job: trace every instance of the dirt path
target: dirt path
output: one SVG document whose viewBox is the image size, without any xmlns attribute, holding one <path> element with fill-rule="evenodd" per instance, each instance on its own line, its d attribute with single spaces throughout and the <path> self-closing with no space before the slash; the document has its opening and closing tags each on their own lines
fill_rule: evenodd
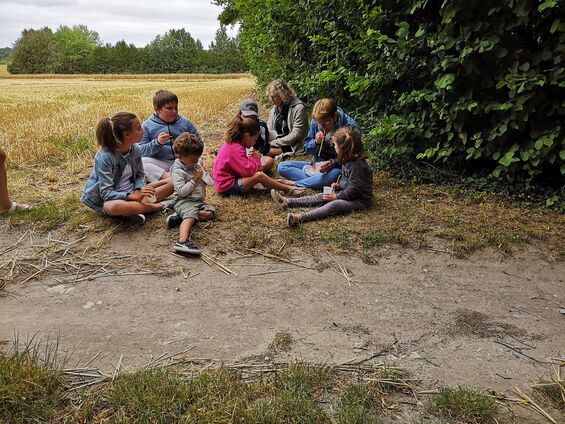
<svg viewBox="0 0 565 424">
<path fill-rule="evenodd" d="M 443 253 L 392 248 L 371 253 L 377 263 L 367 264 L 356 258 L 319 252 L 316 256 L 294 251 L 291 257 L 305 268 L 256 256 L 246 257 L 232 252 L 217 259 L 238 275 L 228 275 L 198 259 L 184 259 L 169 254 L 172 232 L 140 230 L 136 232 L 118 232 L 113 236 L 112 247 L 134 255 L 131 246 L 139 246 L 155 260 L 164 261 L 173 272 L 172 276 L 155 275 L 97 279 L 62 286 L 51 278 L 40 281 L 31 280 L 22 286 L 9 284 L 0 299 L 0 346 L 7 351 L 16 332 L 23 338 L 36 332 L 42 337 L 59 335 L 63 350 L 76 349 L 71 362 L 86 361 L 101 351 L 95 364 L 109 370 L 122 353 L 126 365 L 134 367 L 147 363 L 150 357 L 191 348 L 190 356 L 197 358 L 219 358 L 229 361 L 257 356 L 263 360 L 298 360 L 334 363 L 370 358 L 397 363 L 429 387 L 440 385 L 463 385 L 507 391 L 516 386 L 528 389 L 541 377 L 550 375 L 550 368 L 508 348 L 503 343 L 541 362 L 553 357 L 562 357 L 565 346 L 565 316 L 558 311 L 565 303 L 565 264 L 548 262 L 547 258 L 533 251 L 524 251 L 509 258 L 500 258 L 485 250 L 462 260 Z M 288 352 L 276 352 L 268 347 L 280 331 L 289 334 L 293 341 Z M 329 268 L 325 261 L 345 267 L 354 282 L 350 285 L 345 278 Z M 9 244 L 1 242 L 0 250 Z"/>
</svg>

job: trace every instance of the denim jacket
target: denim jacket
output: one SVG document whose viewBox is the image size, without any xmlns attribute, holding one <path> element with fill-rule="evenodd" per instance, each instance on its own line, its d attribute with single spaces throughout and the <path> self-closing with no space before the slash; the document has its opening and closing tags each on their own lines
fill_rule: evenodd
<svg viewBox="0 0 565 424">
<path fill-rule="evenodd" d="M 120 152 L 103 149 L 97 152 L 94 159 L 94 166 L 92 172 L 85 185 L 82 196 L 80 200 L 87 206 L 102 214 L 104 201 L 112 200 L 126 200 L 128 193 L 115 191 L 115 188 L 118 186 L 124 170 L 128 163 L 131 165 L 133 174 L 132 178 L 135 190 L 144 187 L 144 173 L 139 145 L 133 144 L 127 155 L 123 156 Z"/>
</svg>

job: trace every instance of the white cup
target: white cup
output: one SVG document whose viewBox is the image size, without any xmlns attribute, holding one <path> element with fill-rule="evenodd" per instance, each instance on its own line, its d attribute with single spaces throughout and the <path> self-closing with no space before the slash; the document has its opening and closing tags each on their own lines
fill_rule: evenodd
<svg viewBox="0 0 565 424">
<path fill-rule="evenodd" d="M 249 158 L 253 156 L 254 148 L 252 147 L 248 148 L 246 148 L 246 153 Z"/>
<path fill-rule="evenodd" d="M 154 194 L 150 194 L 152 195 L 147 196 L 147 201 L 150 203 L 156 203 L 157 201 L 157 199 L 155 195 Z"/>
<path fill-rule="evenodd" d="M 330 186 L 324 186 L 323 189 L 323 195 L 327 195 L 332 193 L 333 192 L 333 188 Z"/>
</svg>

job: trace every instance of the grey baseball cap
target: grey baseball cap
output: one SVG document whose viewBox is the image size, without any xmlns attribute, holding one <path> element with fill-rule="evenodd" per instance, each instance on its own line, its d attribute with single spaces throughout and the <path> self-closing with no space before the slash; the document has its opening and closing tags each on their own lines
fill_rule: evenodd
<svg viewBox="0 0 565 424">
<path fill-rule="evenodd" d="M 239 109 L 243 116 L 258 116 L 258 104 L 256 100 L 252 99 L 244 99 L 240 104 L 240 105 Z"/>
</svg>

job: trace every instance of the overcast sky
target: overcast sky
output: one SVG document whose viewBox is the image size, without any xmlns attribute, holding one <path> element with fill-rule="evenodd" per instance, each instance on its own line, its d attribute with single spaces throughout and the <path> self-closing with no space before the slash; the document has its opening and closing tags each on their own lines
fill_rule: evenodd
<svg viewBox="0 0 565 424">
<path fill-rule="evenodd" d="M 143 47 L 157 36 L 171 29 L 185 28 L 195 39 L 199 39 L 206 49 L 214 37 L 219 25 L 217 17 L 222 9 L 212 4 L 210 0 L 168 0 L 164 1 L 132 0 L 114 0 L 110 1 L 90 0 L 0 0 L 0 47 L 11 47 L 20 36 L 23 29 L 37 29 L 47 26 L 54 31 L 61 25 L 71 26 L 82 24 L 97 32 L 103 42 L 114 43 L 122 39 L 139 47 Z M 237 30 L 228 28 L 229 36 L 234 36 Z"/>
</svg>

